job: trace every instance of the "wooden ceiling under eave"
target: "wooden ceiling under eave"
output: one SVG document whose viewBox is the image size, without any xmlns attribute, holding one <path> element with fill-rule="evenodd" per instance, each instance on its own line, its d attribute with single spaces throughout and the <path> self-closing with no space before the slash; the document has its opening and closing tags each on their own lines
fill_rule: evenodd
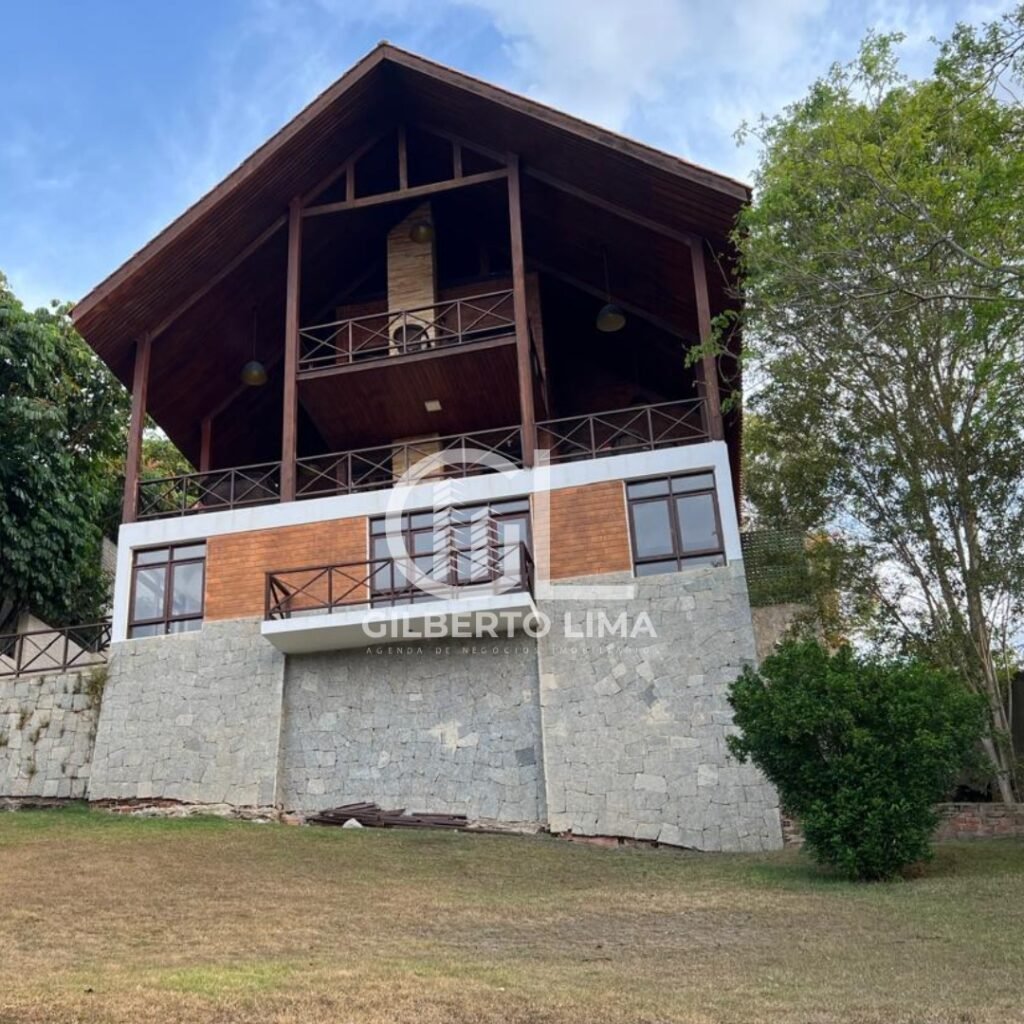
<svg viewBox="0 0 1024 1024">
<path fill-rule="evenodd" d="M 683 333 L 692 333 L 694 310 L 687 246 L 578 198 L 582 191 L 677 232 L 692 232 L 707 238 L 713 251 L 725 250 L 734 217 L 748 197 L 747 187 L 383 43 L 364 58 L 222 182 L 91 292 L 72 310 L 77 329 L 124 383 L 130 385 L 136 340 L 174 316 L 173 324 L 154 340 L 149 411 L 189 458 L 196 459 L 201 418 L 223 407 L 213 448 L 238 446 L 256 459 L 266 447 L 261 431 L 280 433 L 280 364 L 284 319 L 285 241 L 283 228 L 197 301 L 191 299 L 285 213 L 290 198 L 310 191 L 369 138 L 400 121 L 431 126 L 462 137 L 486 150 L 518 153 L 522 164 L 527 261 L 545 264 L 592 289 L 604 290 L 601 248 L 607 248 L 611 291 L 632 305 L 650 309 Z M 270 366 L 271 382 L 257 392 L 239 390 L 238 369 L 251 353 L 253 296 L 258 296 L 256 344 L 259 357 Z M 366 244 L 382 222 L 350 212 L 342 215 L 350 259 L 365 259 Z M 308 225 L 303 261 L 315 260 L 318 250 L 337 258 L 327 239 L 330 216 Z M 725 309 L 725 291 L 710 273 L 712 313 Z M 465 197 L 467 202 L 495 206 L 500 188 Z M 337 265 L 337 278 L 358 273 L 356 267 Z M 551 185 L 551 179 L 567 183 L 576 195 Z M 317 301 L 314 285 L 303 306 Z"/>
</svg>

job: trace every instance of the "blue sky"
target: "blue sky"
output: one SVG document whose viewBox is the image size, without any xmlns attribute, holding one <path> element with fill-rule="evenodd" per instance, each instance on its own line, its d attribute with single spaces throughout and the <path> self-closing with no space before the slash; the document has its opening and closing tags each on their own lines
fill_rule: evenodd
<svg viewBox="0 0 1024 1024">
<path fill-rule="evenodd" d="M 741 121 L 781 109 L 834 61 L 848 59 L 867 27 L 906 32 L 905 58 L 910 71 L 925 71 L 934 52 L 928 37 L 947 34 L 955 20 L 987 21 L 1009 7 L 1009 0 L 868 0 L 864 3 L 819 0 L 441 0 L 2 0 L 0 18 L 4 54 L 0 64 L 0 267 L 26 304 L 79 298 L 223 176 L 382 38 L 716 169 L 747 178 L 757 151 L 737 148 L 731 136 Z"/>
</svg>

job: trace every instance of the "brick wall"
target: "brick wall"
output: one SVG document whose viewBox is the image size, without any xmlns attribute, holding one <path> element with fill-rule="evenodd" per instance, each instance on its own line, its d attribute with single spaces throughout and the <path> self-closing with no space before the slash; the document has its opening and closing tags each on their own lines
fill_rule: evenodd
<svg viewBox="0 0 1024 1024">
<path fill-rule="evenodd" d="M 1024 838 L 1024 804 L 980 803 L 941 803 L 935 806 L 939 819 L 934 837 L 936 841 L 1001 838 L 1005 837 Z M 783 815 L 783 832 L 786 846 L 801 846 L 805 841 L 797 819 Z"/>
<path fill-rule="evenodd" d="M 627 527 L 624 488 L 618 480 L 551 491 L 549 534 L 539 514 L 535 526 L 538 548 L 550 536 L 550 572 L 552 580 L 632 570 L 632 561 Z"/>
<path fill-rule="evenodd" d="M 205 619 L 220 620 L 264 616 L 265 574 L 269 571 L 337 563 L 359 562 L 367 558 L 368 528 L 365 516 L 347 519 L 233 534 L 210 538 L 207 545 L 207 566 Z"/>
<path fill-rule="evenodd" d="M 337 563 L 358 562 L 367 558 L 368 524 L 365 516 L 340 520 L 232 534 L 208 539 L 205 619 L 218 620 L 263 616 L 265 575 L 269 571 Z M 613 481 L 550 492 L 551 577 L 560 579 L 632 570 L 623 487 L 619 481 Z M 547 531 L 538 515 L 535 527 L 538 549 Z"/>
<path fill-rule="evenodd" d="M 980 803 L 949 803 L 940 805 L 936 808 L 941 818 L 935 837 L 940 840 L 1009 837 L 1024 837 L 1024 804 Z"/>
</svg>

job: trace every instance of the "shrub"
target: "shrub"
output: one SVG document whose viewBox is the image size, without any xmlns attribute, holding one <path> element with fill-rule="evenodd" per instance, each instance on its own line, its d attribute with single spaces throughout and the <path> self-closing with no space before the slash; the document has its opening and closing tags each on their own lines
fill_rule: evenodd
<svg viewBox="0 0 1024 1024">
<path fill-rule="evenodd" d="M 775 785 L 785 808 L 800 819 L 807 847 L 819 862 L 832 864 L 856 879 L 873 880 L 892 878 L 908 865 L 930 856 L 930 839 L 937 822 L 933 807 L 948 791 L 963 766 L 973 757 L 984 722 L 984 707 L 955 674 L 915 661 L 893 661 L 857 656 L 847 647 L 832 655 L 812 639 L 785 643 L 756 670 L 749 668 L 731 685 L 729 699 L 740 734 L 729 738 L 730 750 L 742 760 L 751 759 Z"/>
</svg>

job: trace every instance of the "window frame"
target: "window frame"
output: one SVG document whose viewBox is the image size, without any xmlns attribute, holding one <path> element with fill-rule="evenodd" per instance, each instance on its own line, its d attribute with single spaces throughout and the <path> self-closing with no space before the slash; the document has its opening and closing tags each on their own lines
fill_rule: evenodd
<svg viewBox="0 0 1024 1024">
<path fill-rule="evenodd" d="M 660 563 L 675 562 L 675 568 L 663 570 L 667 572 L 676 572 L 707 565 L 710 558 L 721 557 L 723 567 L 727 562 L 715 471 L 711 468 L 668 474 L 661 474 L 624 481 L 633 575 L 638 578 L 646 574 L 636 572 L 639 566 Z M 719 541 L 717 546 L 693 550 L 685 550 L 677 506 L 679 498 L 706 496 L 711 498 L 715 528 Z M 633 507 L 657 502 L 665 503 L 668 507 L 671 551 L 656 555 L 641 556 L 638 551 Z M 630 496 L 630 486 L 662 482 L 666 484 L 665 494 L 634 498 Z M 710 486 L 676 491 L 673 486 L 676 480 L 710 475 Z"/>
<path fill-rule="evenodd" d="M 455 506 L 448 510 L 450 515 L 483 510 L 496 525 L 512 521 L 525 520 L 525 536 L 520 542 L 532 549 L 532 506 L 528 496 L 510 498 L 504 498 Z M 438 596 L 428 591 L 423 591 L 407 579 L 396 586 L 397 570 L 393 562 L 387 567 L 391 588 L 377 587 L 374 572 L 370 579 L 370 599 L 373 606 L 392 607 L 435 600 Z M 437 553 L 436 541 L 430 551 L 416 555 L 414 537 L 424 535 L 435 537 L 434 509 L 407 510 L 401 513 L 401 534 L 406 550 L 413 558 L 435 557 Z M 369 518 L 368 525 L 369 564 L 375 563 L 379 559 L 374 554 L 375 541 L 387 534 L 381 527 L 386 521 L 386 515 Z M 478 581 L 463 581 L 453 575 L 447 582 L 447 586 L 466 586 Z M 419 516 L 431 516 L 430 525 L 414 526 L 413 521 Z M 453 547 L 456 555 L 473 550 L 455 541 Z M 502 544 L 503 553 L 510 545 Z"/>
<path fill-rule="evenodd" d="M 128 639 L 144 639 L 156 636 L 174 635 L 195 630 L 172 630 L 171 624 L 181 622 L 198 622 L 201 629 L 205 614 L 205 598 L 207 547 L 205 539 L 166 544 L 134 549 L 132 553 L 131 583 L 128 602 L 126 635 Z M 164 568 L 163 603 L 164 615 L 142 619 L 135 619 L 135 603 L 139 570 Z M 200 604 L 198 612 L 176 615 L 171 613 L 173 605 L 173 583 L 176 569 L 180 566 L 188 566 L 197 564 L 202 565 L 202 585 L 200 589 Z M 203 555 L 177 560 L 173 557 L 176 550 L 199 546 L 203 548 Z M 139 556 L 164 550 L 168 553 L 165 560 L 139 564 Z M 162 625 L 160 632 L 132 635 L 135 629 Z"/>
</svg>

